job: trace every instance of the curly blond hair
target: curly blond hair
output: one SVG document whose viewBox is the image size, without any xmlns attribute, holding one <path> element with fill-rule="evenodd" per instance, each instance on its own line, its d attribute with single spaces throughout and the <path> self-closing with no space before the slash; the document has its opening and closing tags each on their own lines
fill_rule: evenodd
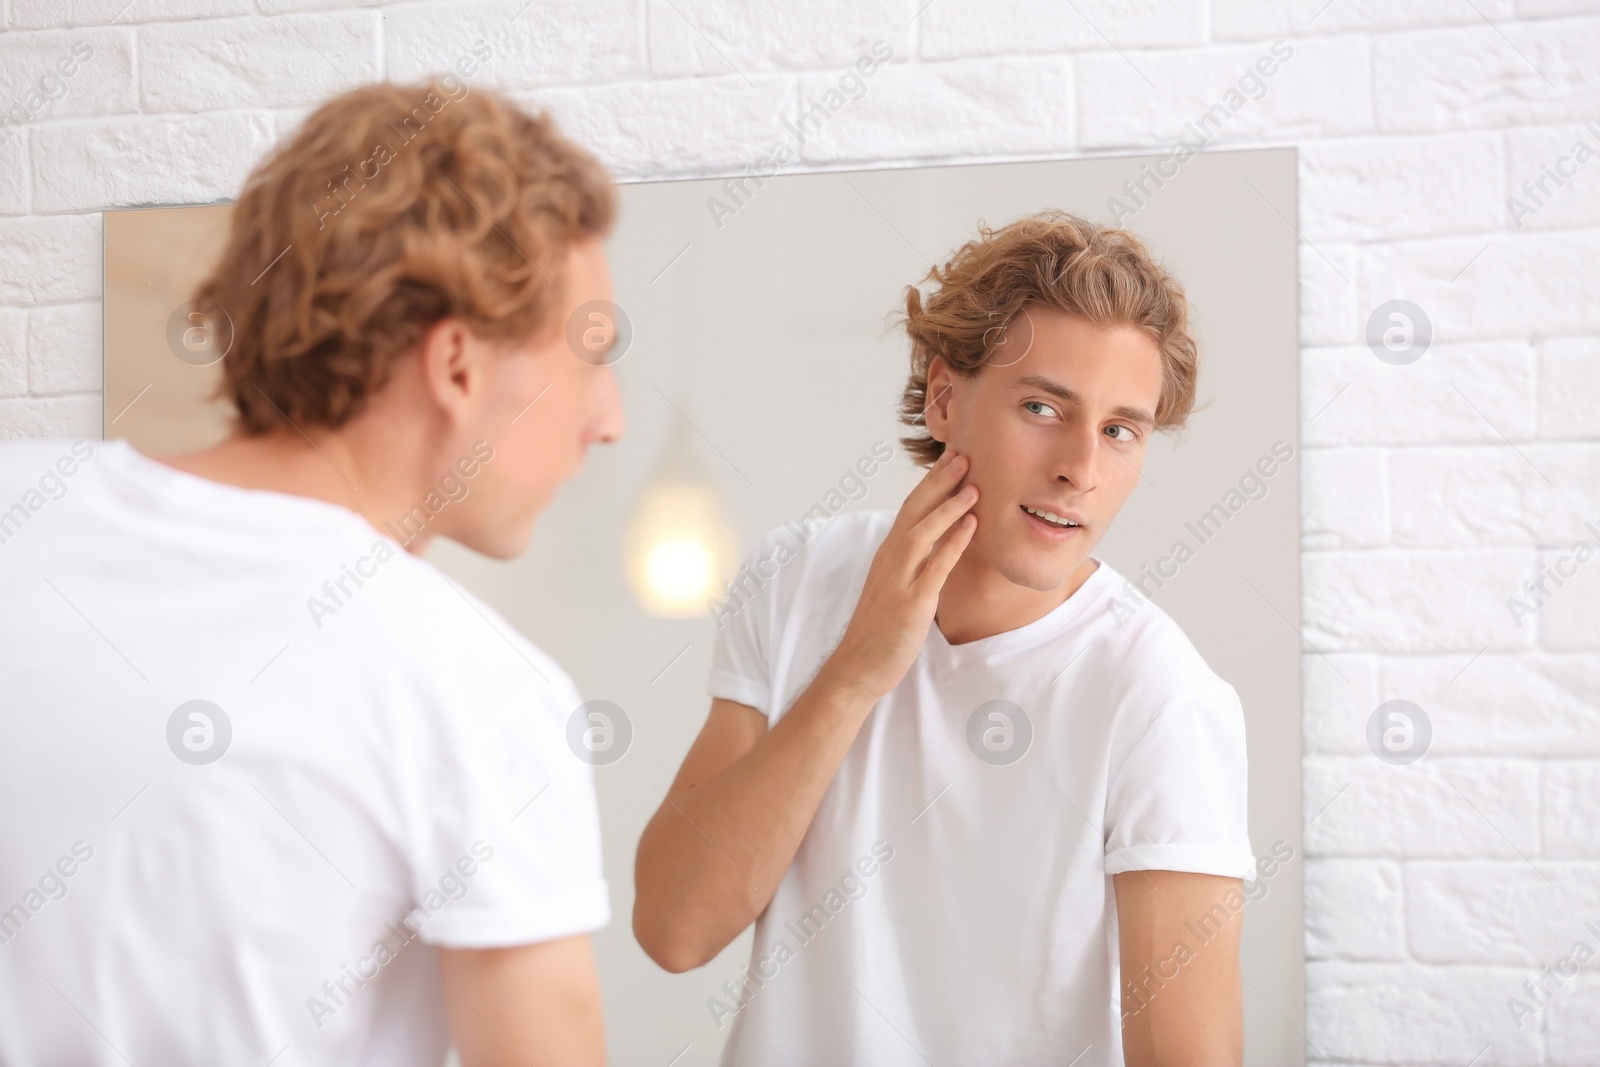
<svg viewBox="0 0 1600 1067">
<path fill-rule="evenodd" d="M 594 157 L 561 135 L 548 115 L 529 115 L 496 91 L 470 90 L 451 74 L 415 85 L 371 84 L 322 104 L 251 173 L 232 212 L 229 238 L 220 262 L 194 292 L 193 306 L 226 316 L 231 335 L 215 397 L 231 400 L 244 433 L 259 434 L 290 423 L 338 427 L 357 414 L 388 379 L 392 366 L 437 321 L 454 315 L 490 343 L 511 343 L 541 334 L 557 311 L 568 247 L 576 240 L 609 232 L 617 210 L 611 178 Z"/>
<path fill-rule="evenodd" d="M 903 324 L 911 341 L 910 372 L 899 406 L 900 422 L 913 429 L 900 440 L 915 461 L 930 466 L 945 448 L 925 431 L 929 362 L 938 355 L 959 375 L 974 377 L 987 361 L 989 336 L 1027 305 L 1043 306 L 1078 315 L 1099 326 L 1127 325 L 1144 330 L 1158 343 L 1163 366 L 1163 385 L 1156 413 L 1156 429 L 1181 427 L 1194 408 L 1199 351 L 1189 331 L 1187 303 L 1182 288 L 1132 232 L 1099 226 L 1069 213 L 1053 211 L 1027 216 L 998 229 L 980 226 L 979 238 L 966 242 L 944 265 L 933 267 L 923 280 L 937 286 L 926 298 L 916 286 L 907 286 Z"/>
</svg>

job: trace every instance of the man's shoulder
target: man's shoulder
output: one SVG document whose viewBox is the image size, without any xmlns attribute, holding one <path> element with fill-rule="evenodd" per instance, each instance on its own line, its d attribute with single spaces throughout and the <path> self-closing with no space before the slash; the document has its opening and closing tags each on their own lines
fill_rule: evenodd
<svg viewBox="0 0 1600 1067">
<path fill-rule="evenodd" d="M 1150 706 L 1185 697 L 1227 693 L 1233 687 L 1216 673 L 1179 622 L 1118 572 L 1102 561 L 1104 610 L 1107 618 L 1101 650 L 1114 671 L 1140 698 L 1139 702 Z"/>
<path fill-rule="evenodd" d="M 373 657 L 387 669 L 403 670 L 418 691 L 429 694 L 441 706 L 454 709 L 472 701 L 524 706 L 537 701 L 564 715 L 576 708 L 576 686 L 555 660 L 517 629 L 501 612 L 429 562 L 412 555 L 387 538 L 378 538 L 372 547 L 374 560 L 380 548 L 390 549 L 380 566 L 388 580 L 370 587 L 375 593 L 364 621 L 379 631 L 375 644 L 386 647 L 388 655 Z"/>
</svg>

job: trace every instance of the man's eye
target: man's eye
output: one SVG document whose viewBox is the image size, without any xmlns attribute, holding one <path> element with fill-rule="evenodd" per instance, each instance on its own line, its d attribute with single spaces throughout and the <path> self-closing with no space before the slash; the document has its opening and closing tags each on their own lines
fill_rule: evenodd
<svg viewBox="0 0 1600 1067">
<path fill-rule="evenodd" d="M 1025 402 L 1025 407 L 1031 411 L 1036 408 L 1043 408 L 1043 412 L 1036 411 L 1033 413 L 1040 414 L 1047 413 L 1054 414 L 1054 409 L 1049 405 L 1044 402 L 1038 401 Z"/>
<path fill-rule="evenodd" d="M 1126 442 L 1131 441 L 1136 439 L 1137 435 L 1131 428 L 1118 424 L 1107 428 L 1110 430 L 1120 430 L 1125 432 L 1127 436 L 1117 438 L 1118 440 Z"/>
</svg>

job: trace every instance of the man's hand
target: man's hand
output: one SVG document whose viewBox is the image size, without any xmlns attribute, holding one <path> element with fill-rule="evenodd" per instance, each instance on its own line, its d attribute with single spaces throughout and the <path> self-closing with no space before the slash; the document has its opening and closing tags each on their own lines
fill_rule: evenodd
<svg viewBox="0 0 1600 1067">
<path fill-rule="evenodd" d="M 1126 1067 L 1240 1067 L 1243 1041 L 1239 944 L 1244 899 L 1240 879 L 1192 873 L 1151 870 L 1114 874 L 1120 943 L 1122 1027 Z"/>
<path fill-rule="evenodd" d="M 929 627 L 934 618 L 943 584 L 975 533 L 977 518 L 969 512 L 979 496 L 975 484 L 956 490 L 970 463 L 947 448 L 904 502 L 877 551 L 865 579 L 859 601 L 829 665 L 875 701 L 898 685 L 921 651 Z"/>
<path fill-rule="evenodd" d="M 444 993 L 452 1035 L 463 1067 L 603 1067 L 605 1060 L 603 1020 L 598 976 L 589 936 L 583 935 L 526 945 L 489 949 L 440 949 Z"/>
</svg>

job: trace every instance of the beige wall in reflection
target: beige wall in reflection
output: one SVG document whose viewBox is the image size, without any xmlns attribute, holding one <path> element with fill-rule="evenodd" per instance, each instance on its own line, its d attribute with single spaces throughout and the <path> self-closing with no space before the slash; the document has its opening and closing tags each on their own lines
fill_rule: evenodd
<svg viewBox="0 0 1600 1067">
<path fill-rule="evenodd" d="M 168 325 L 175 311 L 187 304 L 193 291 L 219 257 L 225 241 L 232 205 L 218 205 L 105 212 L 105 437 L 125 437 L 142 452 L 158 455 L 204 448 L 228 435 L 232 409 L 224 402 L 207 399 L 220 377 L 220 362 L 201 367 L 178 357 L 168 343 Z"/>
</svg>

